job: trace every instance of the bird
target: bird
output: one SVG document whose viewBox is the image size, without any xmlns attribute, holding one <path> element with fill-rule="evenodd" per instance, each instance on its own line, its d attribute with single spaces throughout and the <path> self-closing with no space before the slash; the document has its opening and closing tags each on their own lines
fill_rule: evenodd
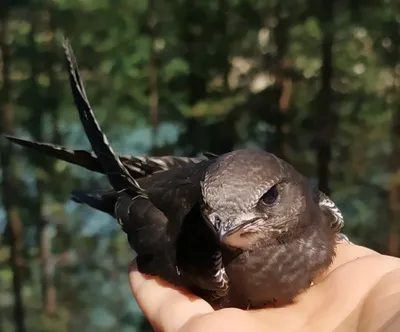
<svg viewBox="0 0 400 332">
<path fill-rule="evenodd" d="M 88 99 L 74 54 L 69 40 L 64 38 L 63 44 L 70 85 L 73 97 L 82 125 L 93 151 L 73 150 L 43 142 L 34 142 L 11 136 L 6 137 L 13 142 L 45 154 L 105 175 L 111 188 L 100 190 L 74 190 L 71 194 L 71 200 L 111 215 L 119 223 L 135 253 L 139 272 L 159 277 L 175 286 L 183 287 L 210 303 L 216 309 L 232 307 L 246 310 L 261 308 L 270 305 L 279 306 L 293 303 L 298 295 L 309 288 L 315 279 L 329 267 L 334 259 L 338 240 L 348 238 L 341 232 L 344 225 L 343 215 L 332 200 L 287 162 L 268 152 L 257 149 L 240 149 L 219 155 L 205 153 L 199 157 L 180 157 L 170 156 L 152 157 L 123 156 L 115 153 L 98 123 Z"/>
</svg>

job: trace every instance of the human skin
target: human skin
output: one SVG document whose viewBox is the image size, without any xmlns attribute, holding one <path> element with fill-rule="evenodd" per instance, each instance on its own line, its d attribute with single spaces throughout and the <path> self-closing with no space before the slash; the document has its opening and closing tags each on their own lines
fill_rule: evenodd
<svg viewBox="0 0 400 332">
<path fill-rule="evenodd" d="M 133 294 L 143 312 L 156 331 L 165 332 L 240 332 L 244 331 L 261 332 L 277 331 L 282 332 L 354 332 L 400 332 L 400 259 L 380 254 L 368 248 L 341 242 L 337 247 L 337 254 L 331 267 L 315 281 L 315 285 L 297 297 L 294 304 L 280 308 L 270 308 L 248 311 L 230 308 L 214 311 L 208 303 L 183 289 L 175 288 L 158 278 L 139 274 L 134 260 L 129 271 L 129 280 Z"/>
</svg>

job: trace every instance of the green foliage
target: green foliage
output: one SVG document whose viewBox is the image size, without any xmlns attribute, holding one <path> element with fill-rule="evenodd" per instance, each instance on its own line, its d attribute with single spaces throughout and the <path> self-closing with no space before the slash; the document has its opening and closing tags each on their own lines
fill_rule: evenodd
<svg viewBox="0 0 400 332">
<path fill-rule="evenodd" d="M 390 234 L 390 219 L 388 198 L 393 169 L 390 163 L 394 146 L 392 134 L 392 115 L 399 110 L 399 7 L 396 1 L 378 1 L 377 5 L 356 1 L 337 1 L 333 24 L 329 27 L 322 18 L 323 8 L 314 1 L 296 0 L 287 1 L 229 0 L 195 2 L 187 0 L 162 1 L 68 0 L 36 1 L 35 0 L 2 3 L 0 9 L 8 9 L 12 56 L 11 73 L 16 135 L 62 144 L 70 147 L 88 149 L 89 144 L 83 134 L 72 100 L 64 67 L 60 42 L 64 34 L 71 39 L 92 105 L 101 124 L 116 150 L 123 153 L 192 154 L 204 151 L 221 152 L 240 146 L 256 146 L 280 152 L 302 172 L 313 180 L 317 178 L 315 149 L 325 110 L 320 99 L 321 44 L 327 29 L 333 32 L 333 77 L 331 85 L 333 97 L 331 105 L 338 122 L 331 138 L 333 157 L 330 163 L 332 196 L 346 216 L 346 233 L 357 242 L 385 252 Z M 111 218 L 68 201 L 69 192 L 75 188 L 107 187 L 104 177 L 18 148 L 15 172 L 18 179 L 17 199 L 24 228 L 25 247 L 23 295 L 28 332 L 101 331 L 146 331 L 146 325 L 130 293 L 126 275 L 127 267 L 134 254 L 128 245 L 126 237 Z M 8 264 L 9 240 L 5 231 L 0 252 L 0 309 L 2 316 L 0 330 L 13 331 L 13 299 L 11 270 Z M 42 218 L 45 222 L 44 235 L 49 255 L 46 259 L 46 267 L 57 297 L 55 314 L 48 314 L 42 305 L 41 280 L 43 276 L 39 256 L 38 228 Z M 150 96 L 157 96 L 157 123 L 150 122 Z M 282 79 L 289 85 L 288 107 L 281 107 L 282 90 L 280 83 Z M 278 134 L 281 122 L 285 125 L 283 143 Z M 0 209 L 0 231 L 2 227 L 4 210 Z M 150 83 L 155 72 L 156 87 Z"/>
</svg>

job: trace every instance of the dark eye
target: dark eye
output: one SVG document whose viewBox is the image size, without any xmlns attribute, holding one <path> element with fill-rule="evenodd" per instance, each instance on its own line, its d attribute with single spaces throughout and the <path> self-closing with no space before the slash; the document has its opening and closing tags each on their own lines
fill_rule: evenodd
<svg viewBox="0 0 400 332">
<path fill-rule="evenodd" d="M 271 188 L 261 197 L 261 201 L 265 204 L 268 205 L 272 205 L 276 203 L 278 199 L 279 195 L 279 193 L 277 185 L 276 185 Z"/>
</svg>

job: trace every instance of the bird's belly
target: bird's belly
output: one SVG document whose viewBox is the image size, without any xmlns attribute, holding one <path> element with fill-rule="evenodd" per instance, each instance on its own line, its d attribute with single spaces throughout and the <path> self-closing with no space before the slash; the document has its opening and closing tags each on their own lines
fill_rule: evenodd
<svg viewBox="0 0 400 332">
<path fill-rule="evenodd" d="M 308 287 L 317 274 L 328 267 L 331 263 L 334 256 L 334 248 L 333 243 L 321 243 L 314 247 L 310 245 L 301 247 L 295 243 L 272 246 L 261 248 L 254 251 L 244 253 L 234 259 L 226 268 L 230 281 L 229 305 L 242 308 L 259 308 L 270 304 L 279 305 L 283 305 L 291 303 L 295 296 Z"/>
</svg>

